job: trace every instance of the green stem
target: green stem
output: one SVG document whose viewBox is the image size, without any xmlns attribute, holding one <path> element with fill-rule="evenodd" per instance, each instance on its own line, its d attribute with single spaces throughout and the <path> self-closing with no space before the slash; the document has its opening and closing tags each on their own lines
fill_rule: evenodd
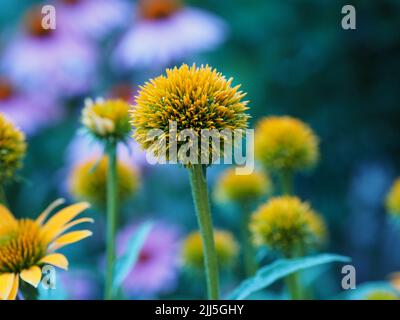
<svg viewBox="0 0 400 320">
<path fill-rule="evenodd" d="M 285 280 L 289 292 L 293 300 L 299 300 L 303 299 L 303 291 L 301 287 L 300 278 L 300 272 L 294 272 L 286 277 Z M 280 180 L 281 192 L 284 195 L 293 195 L 293 175 L 290 170 L 286 170 L 281 172 L 279 176 Z M 289 258 L 292 258 L 297 255 L 293 253 L 289 255 Z"/>
<path fill-rule="evenodd" d="M 7 207 L 8 204 L 7 203 L 6 194 L 5 193 L 4 188 L 1 184 L 0 186 L 0 204 L 2 204 Z"/>
<path fill-rule="evenodd" d="M 281 193 L 284 195 L 291 195 L 293 192 L 293 175 L 291 171 L 287 170 L 284 170 L 279 173 L 280 184 L 281 188 Z"/>
<path fill-rule="evenodd" d="M 251 237 L 249 229 L 250 211 L 247 205 L 242 204 L 241 209 L 242 213 L 241 219 L 242 223 L 241 224 L 241 232 L 243 247 L 243 254 L 245 273 L 247 277 L 253 276 L 257 270 L 257 263 L 255 259 L 255 251 L 253 246 L 251 242 Z"/>
<path fill-rule="evenodd" d="M 202 240 L 204 255 L 204 259 L 208 293 L 208 298 L 212 300 L 217 300 L 219 297 L 219 286 L 218 265 L 217 256 L 215 248 L 213 227 L 209 201 L 208 198 L 208 193 L 204 167 L 200 164 L 194 164 L 189 170 L 193 198 L 195 207 Z"/>
<path fill-rule="evenodd" d="M 297 272 L 293 272 L 295 273 L 290 274 L 285 278 L 286 284 L 287 286 L 292 299 L 295 300 L 299 300 L 303 299 L 302 294 L 301 286 L 300 284 L 299 273 Z"/>
<path fill-rule="evenodd" d="M 107 187 L 107 224 L 106 251 L 107 261 L 106 272 L 105 295 L 105 300 L 111 300 L 113 296 L 113 291 L 114 267 L 116 255 L 115 252 L 115 237 L 117 221 L 117 212 L 118 208 L 117 197 L 117 160 L 116 143 L 112 141 L 107 148 L 108 160 Z"/>
</svg>

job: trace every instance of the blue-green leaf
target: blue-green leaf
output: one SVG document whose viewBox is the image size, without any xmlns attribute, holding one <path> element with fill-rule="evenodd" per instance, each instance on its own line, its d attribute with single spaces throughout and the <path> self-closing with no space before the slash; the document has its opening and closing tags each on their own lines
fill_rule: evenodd
<svg viewBox="0 0 400 320">
<path fill-rule="evenodd" d="M 305 269 L 319 265 L 334 262 L 348 262 L 352 260 L 347 257 L 334 254 L 319 254 L 321 255 L 291 259 L 280 259 L 267 266 L 263 267 L 257 271 L 256 275 L 242 282 L 228 297 L 228 299 L 239 300 L 245 299 L 247 297 L 251 294 L 267 287 L 276 281 L 292 273 Z"/>
<path fill-rule="evenodd" d="M 136 232 L 132 236 L 129 241 L 128 245 L 127 250 L 123 256 L 117 260 L 115 268 L 113 287 L 114 292 L 116 292 L 128 275 L 136 263 L 142 248 L 152 227 L 152 223 L 148 222 L 140 226 Z"/>
</svg>

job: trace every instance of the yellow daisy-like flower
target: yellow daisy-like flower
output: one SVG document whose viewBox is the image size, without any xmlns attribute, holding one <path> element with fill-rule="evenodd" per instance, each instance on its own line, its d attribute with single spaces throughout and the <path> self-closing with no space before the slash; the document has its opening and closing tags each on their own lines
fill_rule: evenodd
<svg viewBox="0 0 400 320">
<path fill-rule="evenodd" d="M 79 224 L 86 222 L 94 222 L 89 218 L 83 218 L 75 219 L 80 213 L 89 207 L 89 204 L 84 202 L 75 204 L 64 208 L 50 218 L 45 222 L 49 214 L 59 205 L 64 201 L 58 200 L 50 205 L 36 220 L 26 219 L 17 220 L 7 208 L 0 204 L 0 300 L 15 300 L 18 291 L 20 279 L 37 288 L 42 276 L 41 266 L 48 264 L 67 270 L 68 266 L 68 261 L 66 257 L 56 251 L 65 246 L 79 241 L 92 235 L 92 231 L 84 230 L 66 232 L 71 228 Z"/>
<path fill-rule="evenodd" d="M 233 263 L 237 256 L 238 255 L 239 247 L 233 236 L 230 232 L 219 230 L 214 230 L 214 236 L 215 246 L 218 259 L 218 262 L 221 267 L 226 267 Z M 201 236 L 199 232 L 193 232 L 185 239 L 183 243 L 182 258 L 185 265 L 191 268 L 200 269 L 204 267 L 204 257 L 203 246 Z"/>
<path fill-rule="evenodd" d="M 397 178 L 394 183 L 391 189 L 386 198 L 386 206 L 387 210 L 391 215 L 395 216 L 400 217 L 400 178 Z"/>
<path fill-rule="evenodd" d="M 129 104 L 125 100 L 119 99 L 111 99 L 105 100 L 100 98 L 95 101 L 88 99 L 85 100 L 85 106 L 82 111 L 82 124 L 96 137 L 100 139 L 112 139 L 116 141 L 120 141 L 126 139 L 129 135 L 131 131 L 131 127 L 129 121 Z"/>
<path fill-rule="evenodd" d="M 13 177 L 17 169 L 22 168 L 22 161 L 25 155 L 26 149 L 25 135 L 21 131 L 15 127 L 13 123 L 9 121 L 0 113 L 0 184 L 2 184 Z"/>
<path fill-rule="evenodd" d="M 217 183 L 214 196 L 217 201 L 223 203 L 228 201 L 240 203 L 252 201 L 255 201 L 271 192 L 272 188 L 271 178 L 264 173 L 255 171 L 247 175 L 237 175 L 234 168 L 230 168 L 222 174 Z"/>
<path fill-rule="evenodd" d="M 392 291 L 386 290 L 376 290 L 369 293 L 365 296 L 364 300 L 399 300 L 399 296 Z"/>
<path fill-rule="evenodd" d="M 222 156 L 224 148 L 224 135 L 217 136 L 223 146 L 219 151 L 210 143 L 200 144 L 201 130 L 215 130 L 221 133 L 222 130 L 242 130 L 246 128 L 249 117 L 245 112 L 248 108 L 247 101 L 242 101 L 246 93 L 239 91 L 239 86 L 231 87 L 233 79 L 227 79 L 220 73 L 208 66 L 198 67 L 194 64 L 190 67 L 184 63 L 180 68 L 167 69 L 166 74 L 151 80 L 141 87 L 136 100 L 136 104 L 131 111 L 132 123 L 135 128 L 134 137 L 144 150 L 148 150 L 156 157 L 170 159 L 173 153 L 171 141 L 177 141 L 178 150 L 183 144 L 190 144 L 194 146 L 194 159 L 200 159 L 200 155 L 196 150 L 200 149 L 201 154 L 206 149 L 211 158 L 215 156 Z M 190 129 L 194 136 L 188 137 L 182 141 L 181 132 L 186 129 Z M 185 163 L 183 154 L 178 153 L 178 160 L 188 166 L 192 163 Z M 161 134 L 154 136 L 154 130 L 161 131 Z M 170 131 L 171 124 L 175 124 L 176 128 Z"/>
<path fill-rule="evenodd" d="M 301 170 L 313 167 L 317 162 L 319 158 L 318 139 L 309 126 L 297 119 L 286 116 L 281 117 L 268 117 L 261 120 L 256 127 L 255 132 L 255 156 L 265 168 L 277 171 L 294 171 Z"/>
<path fill-rule="evenodd" d="M 302 202 L 297 197 L 285 196 L 274 198 L 258 208 L 251 218 L 250 229 L 254 240 L 257 245 L 266 245 L 272 249 L 280 251 L 285 255 L 290 256 L 302 253 L 322 243 L 326 234 L 326 229 L 322 218 L 311 209 L 308 203 Z"/>
<path fill-rule="evenodd" d="M 69 185 L 70 192 L 78 199 L 86 200 L 101 207 L 106 205 L 107 180 L 108 164 L 108 157 L 103 157 L 99 160 L 94 158 L 78 164 L 73 168 L 70 176 Z M 137 170 L 121 161 L 118 161 L 117 166 L 117 173 L 118 177 L 117 181 L 118 185 L 118 195 L 120 201 L 124 201 L 134 194 L 139 185 L 139 175 Z"/>
</svg>

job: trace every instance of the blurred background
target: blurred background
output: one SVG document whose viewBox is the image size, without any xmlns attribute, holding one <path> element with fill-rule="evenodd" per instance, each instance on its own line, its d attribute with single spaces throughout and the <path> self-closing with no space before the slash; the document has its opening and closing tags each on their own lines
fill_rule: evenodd
<svg viewBox="0 0 400 320">
<path fill-rule="evenodd" d="M 296 176 L 296 192 L 323 215 L 329 227 L 329 242 L 324 250 L 350 256 L 357 271 L 357 283 L 386 280 L 389 273 L 400 271 L 400 230 L 385 215 L 384 198 L 395 177 L 400 175 L 400 80 L 400 2 L 396 0 L 357 1 L 304 0 L 298 1 L 260 0 L 222 0 L 160 1 L 86 0 L 35 1 L 31 0 L 2 0 L 0 10 L 0 110 L 16 122 L 27 134 L 29 146 L 27 156 L 17 182 L 7 186 L 6 191 L 12 211 L 18 216 L 35 216 L 60 195 L 74 201 L 67 187 L 71 168 L 86 157 L 91 149 L 78 133 L 80 112 L 86 97 L 118 97 L 132 101 L 137 87 L 149 79 L 164 72 L 165 68 L 185 63 L 210 64 L 242 86 L 250 101 L 251 127 L 264 115 L 289 115 L 300 118 L 312 127 L 321 140 L 321 161 L 313 172 Z M 143 221 L 151 219 L 156 225 L 148 239 L 130 280 L 125 286 L 125 296 L 132 298 L 201 298 L 204 288 L 192 281 L 193 277 L 180 266 L 180 240 L 197 227 L 186 170 L 175 166 L 152 166 L 147 164 L 141 151 L 133 144 L 131 160 L 140 173 L 140 188 L 123 207 L 120 229 L 127 234 Z M 62 283 L 52 298 L 101 298 L 104 245 L 104 216 L 101 209 L 91 212 L 96 218 L 94 238 L 68 249 L 72 262 L 71 271 L 58 277 Z M 340 268 L 314 271 L 318 298 L 328 298 L 340 293 Z M 217 227 L 236 233 L 237 223 L 233 210 L 213 204 L 214 220 Z M 57 30 L 44 31 L 40 27 L 40 7 L 52 3 L 56 8 Z M 341 10 L 344 4 L 354 4 L 357 14 L 357 30 L 342 30 Z M 239 268 L 234 266 L 223 274 L 224 291 L 236 287 L 242 278 Z M 225 166 L 214 166 L 208 175 L 211 190 Z M 279 297 L 280 287 L 270 290 Z M 161 258 L 159 252 L 167 252 Z"/>
</svg>

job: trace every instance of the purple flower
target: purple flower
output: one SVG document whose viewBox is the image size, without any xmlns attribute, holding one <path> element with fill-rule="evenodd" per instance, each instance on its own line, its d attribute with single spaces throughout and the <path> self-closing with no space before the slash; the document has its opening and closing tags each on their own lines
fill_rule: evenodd
<svg viewBox="0 0 400 320">
<path fill-rule="evenodd" d="M 31 92 L 23 91 L 6 78 L 0 76 L 0 112 L 4 114 L 9 118 L 28 135 L 31 135 L 35 133 L 43 127 L 53 124 L 62 117 L 64 111 L 51 94 L 46 94 L 41 91 Z"/>
<path fill-rule="evenodd" d="M 96 60 L 97 56 L 93 46 L 90 43 L 63 31 L 61 27 L 51 30 L 46 30 L 42 28 L 41 23 L 42 16 L 35 6 L 28 14 L 25 29 L 20 31 L 8 44 L 3 55 L 0 63 L 3 70 L 20 86 L 30 90 L 51 92 L 65 96 L 69 96 L 81 94 L 91 88 L 96 67 Z"/>
<path fill-rule="evenodd" d="M 95 158 L 100 158 L 104 152 L 104 146 L 96 140 L 92 139 L 87 135 L 81 134 L 77 134 L 72 140 L 67 148 L 67 166 L 72 168 L 75 164 Z M 137 168 L 142 169 L 147 165 L 146 156 L 144 152 L 133 139 L 128 139 L 127 145 L 121 144 L 118 145 L 118 159 Z"/>
<path fill-rule="evenodd" d="M 139 67 L 158 67 L 167 65 L 186 56 L 197 52 L 214 49 L 218 45 L 226 38 L 226 24 L 219 18 L 205 11 L 192 8 L 183 8 L 176 5 L 176 1 L 170 0 L 150 0 L 148 4 L 143 4 L 141 0 L 139 4 L 136 23 L 129 29 L 118 44 L 114 53 L 112 62 L 116 69 L 127 69 Z"/>
<path fill-rule="evenodd" d="M 84 36 L 90 39 L 100 40 L 117 28 L 124 27 L 132 16 L 131 12 L 132 10 L 130 4 L 123 0 L 60 0 L 56 2 L 57 16 L 57 22 L 62 28 L 80 36 Z"/>
<path fill-rule="evenodd" d="M 160 223 L 156 223 L 151 230 L 141 251 L 137 262 L 123 283 L 122 288 L 125 294 L 129 296 L 143 297 L 147 298 L 156 296 L 157 294 L 170 292 L 176 287 L 177 283 L 179 263 L 178 257 L 179 249 L 178 232 L 174 227 Z M 117 239 L 117 254 L 120 256 L 125 253 L 129 245 L 128 241 L 137 228 L 137 225 L 129 225 L 119 232 Z"/>
</svg>

